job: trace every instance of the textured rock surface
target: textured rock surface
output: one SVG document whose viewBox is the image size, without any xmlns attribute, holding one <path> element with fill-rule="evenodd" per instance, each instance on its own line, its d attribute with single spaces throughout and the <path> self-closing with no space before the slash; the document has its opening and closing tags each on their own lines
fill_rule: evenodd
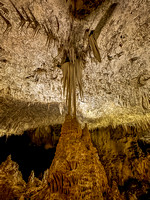
<svg viewBox="0 0 150 200">
<path fill-rule="evenodd" d="M 23 130 L 34 127 L 34 124 L 41 125 L 46 125 L 52 123 L 62 123 L 64 119 L 65 106 L 65 101 L 62 95 L 62 89 L 61 85 L 62 71 L 56 66 L 61 63 L 63 59 L 63 54 L 62 49 L 68 49 L 68 37 L 74 33 L 75 37 L 75 47 L 79 54 L 84 54 L 84 60 L 85 66 L 83 76 L 83 83 L 84 95 L 83 99 L 79 99 L 77 106 L 77 114 L 81 123 L 88 122 L 90 127 L 102 126 L 106 126 L 110 124 L 130 124 L 146 123 L 150 118 L 150 70 L 149 66 L 150 54 L 150 40 L 149 35 L 150 17 L 149 19 L 150 3 L 148 0 L 125 0 L 120 0 L 116 9 L 104 27 L 98 39 L 98 44 L 100 51 L 102 62 L 98 63 L 90 50 L 86 51 L 87 39 L 84 38 L 86 28 L 94 29 L 106 10 L 113 1 L 104 1 L 99 8 L 81 20 L 75 18 L 72 31 L 70 27 L 72 19 L 69 13 L 69 1 L 61 0 L 54 1 L 38 0 L 13 1 L 18 9 L 25 18 L 25 14 L 21 8 L 23 7 L 31 18 L 28 8 L 32 11 L 38 23 L 32 22 L 29 27 L 29 22 L 25 21 L 24 25 L 21 30 L 20 24 L 21 20 L 15 9 L 12 5 L 9 0 L 3 0 L 0 4 L 0 12 L 10 23 L 7 28 L 6 20 L 0 16 L 0 96 L 4 98 L 1 103 L 0 121 L 1 127 L 1 133 L 19 133 Z M 47 35 L 43 26 L 47 20 L 52 31 L 52 36 L 49 47 L 46 45 Z M 54 110 L 49 110 L 47 106 L 53 104 Z M 10 118 L 10 109 L 15 115 Z M 20 103 L 22 106 L 20 113 Z M 39 33 L 34 36 L 35 32 Z"/>
<path fill-rule="evenodd" d="M 78 122 L 70 117 L 66 117 L 66 120 L 62 127 L 60 140 L 57 146 L 55 157 L 49 170 L 45 171 L 44 175 L 42 180 L 37 179 L 32 171 L 27 184 L 24 182 L 18 169 L 18 165 L 10 160 L 10 156 L 0 167 L 0 186 L 2 189 L 0 193 L 2 200 L 6 199 L 6 195 L 9 191 L 9 198 L 37 200 L 42 199 L 100 199 L 109 200 L 129 200 L 136 199 L 140 200 L 149 198 L 150 190 L 150 160 L 149 149 L 150 145 L 144 146 L 138 141 L 142 141 L 140 131 L 132 127 L 125 129 L 120 126 L 115 129 L 111 127 L 96 130 L 91 132 L 93 144 L 92 144 L 89 132 L 86 126 L 83 130 L 81 128 Z"/>
<path fill-rule="evenodd" d="M 25 130 L 38 127 L 45 126 L 52 124 L 59 123 L 60 125 L 62 118 L 59 108 L 59 104 L 55 102 L 47 105 L 46 103 L 31 103 L 23 101 L 9 99 L 9 98 L 5 99 L 0 97 L 0 116 L 1 126 L 0 128 L 1 132 L 1 136 L 5 134 L 8 135 L 15 133 L 18 134 L 22 134 Z"/>
<path fill-rule="evenodd" d="M 97 152 L 95 148 L 93 147 L 87 127 L 82 131 L 79 124 L 76 119 L 72 119 L 71 116 L 67 116 L 65 122 L 62 127 L 61 136 L 58 143 L 56 151 L 55 157 L 50 168 L 50 176 L 48 181 L 50 185 L 50 190 L 51 194 L 50 199 L 103 199 L 103 193 L 108 191 L 108 187 L 107 178 L 103 167 L 99 161 Z"/>
<path fill-rule="evenodd" d="M 11 156 L 9 156 L 6 161 L 1 164 L 0 167 L 0 199 L 3 200 L 10 200 L 19 199 L 23 193 L 24 193 L 26 188 L 26 184 L 24 180 L 22 179 L 22 175 L 20 171 L 17 169 L 19 168 L 18 164 L 14 162 L 11 160 Z"/>
<path fill-rule="evenodd" d="M 31 173 L 28 183 L 21 186 L 18 189 L 18 193 L 19 195 L 14 198 L 31 199 L 56 199 L 94 199 L 108 199 L 111 195 L 111 189 L 108 184 L 107 177 L 103 165 L 100 163 L 96 148 L 93 147 L 90 136 L 87 126 L 82 130 L 78 121 L 70 116 L 66 116 L 66 120 L 62 127 L 60 140 L 57 146 L 55 157 L 53 161 L 49 170 L 45 172 L 43 179 L 41 181 L 34 177 L 34 172 Z M 13 163 L 10 158 L 1 165 L 1 175 L 0 177 L 1 181 L 7 179 L 8 181 L 20 178 L 20 171 L 17 178 L 16 173 L 18 173 L 18 169 L 14 172 L 8 173 L 8 178 L 4 171 L 8 168 L 13 169 Z M 1 187 L 6 184 L 6 190 L 13 190 L 18 183 L 14 182 L 12 187 L 10 186 L 7 187 L 6 183 L 3 181 L 3 185 Z M 118 195 L 118 199 L 122 199 L 118 189 L 114 186 L 117 190 L 113 192 L 114 196 Z M 6 192 L 2 190 L 1 192 L 2 200 Z M 13 193 L 10 193 L 9 199 L 13 199 L 14 197 Z M 22 192 L 23 193 L 19 193 L 19 192 L 22 188 Z M 21 176 L 21 178 L 21 184 L 23 181 Z"/>
<path fill-rule="evenodd" d="M 141 134 L 142 130 L 138 130 L 133 127 L 128 127 L 128 129 L 125 129 L 121 126 L 114 129 L 111 126 L 106 129 L 102 129 L 96 130 L 91 134 L 93 142 L 98 151 L 99 156 L 100 160 L 104 167 L 107 175 L 109 184 L 112 185 L 114 180 L 120 191 L 125 198 L 130 199 L 139 199 L 148 198 L 149 194 L 148 191 L 150 187 L 150 157 L 149 152 L 150 154 L 149 148 L 146 148 L 146 144 L 145 146 L 140 145 L 141 138 Z M 150 147 L 150 143 L 147 143 L 147 147 Z M 150 134 L 148 130 L 146 134 Z"/>
<path fill-rule="evenodd" d="M 109 188 L 105 171 L 103 167 L 99 161 L 96 151 L 91 142 L 90 135 L 88 131 L 87 127 L 82 131 L 80 126 L 76 119 L 72 119 L 71 116 L 67 116 L 65 122 L 62 127 L 60 140 L 57 146 L 55 157 L 50 168 L 48 176 L 43 188 L 38 191 L 40 192 L 35 192 L 35 195 L 31 196 L 31 199 L 65 199 L 103 199 L 103 193 L 108 192 Z"/>
</svg>

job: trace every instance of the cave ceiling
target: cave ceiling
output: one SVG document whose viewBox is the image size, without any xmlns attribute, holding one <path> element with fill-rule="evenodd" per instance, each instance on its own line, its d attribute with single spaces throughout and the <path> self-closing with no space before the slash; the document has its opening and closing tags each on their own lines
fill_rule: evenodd
<svg viewBox="0 0 150 200">
<path fill-rule="evenodd" d="M 8 135 L 13 133 L 20 134 L 25 130 L 39 126 L 53 124 L 58 124 L 62 123 L 67 112 L 65 98 L 63 94 L 61 65 L 66 61 L 66 54 L 70 49 L 74 48 L 76 55 L 82 59 L 83 63 L 82 81 L 83 97 L 80 97 L 78 87 L 77 90 L 77 116 L 82 125 L 87 122 L 90 128 L 110 125 L 115 126 L 122 124 L 125 126 L 128 124 L 142 126 L 146 128 L 150 120 L 150 37 L 149 33 L 150 27 L 150 2 L 147 0 L 124 0 L 116 1 L 112 0 L 98 1 L 84 0 L 75 2 L 63 0 L 24 0 L 20 1 L 14 0 L 0 0 L 0 135 L 6 134 Z M 100 21 L 104 16 L 109 7 L 116 2 L 117 4 L 116 8 L 103 26 L 97 39 L 97 43 L 101 59 L 101 63 L 97 60 L 88 43 L 88 37 L 92 32 Z"/>
</svg>

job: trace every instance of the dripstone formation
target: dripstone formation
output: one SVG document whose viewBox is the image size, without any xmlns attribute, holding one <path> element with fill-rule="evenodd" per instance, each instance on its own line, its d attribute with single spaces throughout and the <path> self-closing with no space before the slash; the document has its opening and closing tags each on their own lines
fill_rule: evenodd
<svg viewBox="0 0 150 200">
<path fill-rule="evenodd" d="M 0 200 L 29 200 L 84 200 L 146 200 L 150 195 L 150 136 L 150 69 L 149 65 L 150 57 L 149 33 L 150 27 L 150 1 L 146 0 L 48 0 L 0 0 L 0 137 L 4 136 L 4 140 L 11 135 L 21 135 L 28 132 L 30 136 L 30 143 L 41 146 L 45 149 L 56 148 L 55 158 L 46 171 L 42 170 L 42 175 L 37 178 L 32 171 L 27 183 L 23 180 L 17 164 L 8 157 L 0 166 Z M 55 130 L 49 127 L 60 125 L 63 123 L 61 131 L 57 135 Z M 85 123 L 89 125 L 89 132 L 87 126 L 83 129 Z M 64 97 L 66 93 L 66 104 Z"/>
<path fill-rule="evenodd" d="M 103 193 L 108 190 L 108 186 L 107 179 L 104 168 L 100 162 L 98 156 L 96 148 L 94 148 L 90 138 L 90 134 L 86 126 L 82 131 L 79 122 L 74 118 L 73 120 L 71 116 L 66 116 L 66 119 L 62 127 L 61 136 L 59 142 L 57 146 L 55 157 L 50 168 L 50 175 L 48 181 L 50 185 L 50 199 L 102 199 Z"/>
<path fill-rule="evenodd" d="M 61 129 L 61 135 L 56 150 L 55 156 L 49 169 L 45 171 L 42 180 L 40 180 L 34 176 L 34 172 L 32 171 L 27 183 L 25 183 L 16 163 L 12 161 L 10 157 L 0 165 L 0 196 L 2 200 L 11 199 L 16 199 L 23 200 L 27 199 L 36 200 L 73 200 L 77 199 L 94 200 L 127 200 L 148 198 L 149 194 L 150 166 L 150 159 L 148 147 L 145 151 L 138 144 L 138 132 L 132 128 L 125 130 L 120 127 L 113 129 L 111 128 L 96 130 L 91 133 L 92 137 L 91 137 L 86 124 L 83 130 L 76 118 L 67 115 Z"/>
</svg>

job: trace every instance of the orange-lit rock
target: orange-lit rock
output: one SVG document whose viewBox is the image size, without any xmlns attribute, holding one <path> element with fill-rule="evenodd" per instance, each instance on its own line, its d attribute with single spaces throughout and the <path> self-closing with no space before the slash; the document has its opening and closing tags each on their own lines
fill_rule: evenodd
<svg viewBox="0 0 150 200">
<path fill-rule="evenodd" d="M 100 160 L 103 165 L 108 178 L 109 185 L 112 187 L 112 193 L 114 197 L 114 191 L 117 190 L 116 184 L 125 199 L 140 199 L 142 195 L 147 195 L 146 198 L 148 193 L 150 176 L 150 156 L 148 152 L 144 154 L 138 143 L 138 139 L 143 131 L 129 126 L 126 130 L 120 126 L 116 128 L 109 127 L 96 130 L 91 133 L 92 139 L 98 151 L 99 156 Z"/>
<path fill-rule="evenodd" d="M 9 158 L 0 165 L 0 196 L 2 200 L 15 198 L 21 200 L 27 199 L 36 200 L 73 200 L 77 199 L 94 200 L 94 199 L 101 200 L 117 200 L 140 199 L 148 197 L 150 174 L 150 156 L 148 153 L 144 154 L 138 145 L 137 140 L 137 130 L 133 128 L 129 128 L 126 130 L 120 127 L 113 129 L 110 127 L 92 132 L 90 136 L 87 126 L 82 130 L 78 121 L 70 116 L 67 116 L 61 130 L 61 135 L 56 150 L 54 159 L 49 169 L 45 172 L 42 180 L 40 180 L 34 176 L 34 172 L 31 173 L 27 185 L 23 180 L 21 174 L 18 170 L 18 165 Z M 96 147 L 93 146 L 93 142 Z"/>
<path fill-rule="evenodd" d="M 66 199 L 103 199 L 103 193 L 107 193 L 108 189 L 108 183 L 106 174 L 104 168 L 100 162 L 99 159 L 96 148 L 94 148 L 90 138 L 90 135 L 87 126 L 82 130 L 76 118 L 73 119 L 71 116 L 66 116 L 65 122 L 62 127 L 61 136 L 59 142 L 57 146 L 55 157 L 50 168 L 50 173 L 48 181 L 50 186 L 50 199 L 60 199 L 60 196 Z"/>
<path fill-rule="evenodd" d="M 25 191 L 26 187 L 26 183 L 25 182 L 22 178 L 22 174 L 21 173 L 18 169 L 19 168 L 18 164 L 14 162 L 11 160 L 11 156 L 8 156 L 7 160 L 0 165 L 0 199 L 3 200 L 10 200 L 19 199 Z"/>
</svg>

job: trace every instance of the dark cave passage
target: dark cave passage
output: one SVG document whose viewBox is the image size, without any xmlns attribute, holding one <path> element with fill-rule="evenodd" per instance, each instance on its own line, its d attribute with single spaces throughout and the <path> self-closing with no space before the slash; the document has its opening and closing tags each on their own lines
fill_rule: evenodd
<svg viewBox="0 0 150 200">
<path fill-rule="evenodd" d="M 44 145 L 38 146 L 32 143 L 28 135 L 28 134 L 25 133 L 21 136 L 15 136 L 13 135 L 8 138 L 6 138 L 6 136 L 0 138 L 0 164 L 5 161 L 10 154 L 11 154 L 11 159 L 14 161 L 19 165 L 19 169 L 21 172 L 24 180 L 27 182 L 32 170 L 34 170 L 35 176 L 41 179 L 45 170 L 49 168 L 54 157 L 56 149 L 55 147 L 53 148 L 46 149 L 45 150 Z"/>
</svg>

